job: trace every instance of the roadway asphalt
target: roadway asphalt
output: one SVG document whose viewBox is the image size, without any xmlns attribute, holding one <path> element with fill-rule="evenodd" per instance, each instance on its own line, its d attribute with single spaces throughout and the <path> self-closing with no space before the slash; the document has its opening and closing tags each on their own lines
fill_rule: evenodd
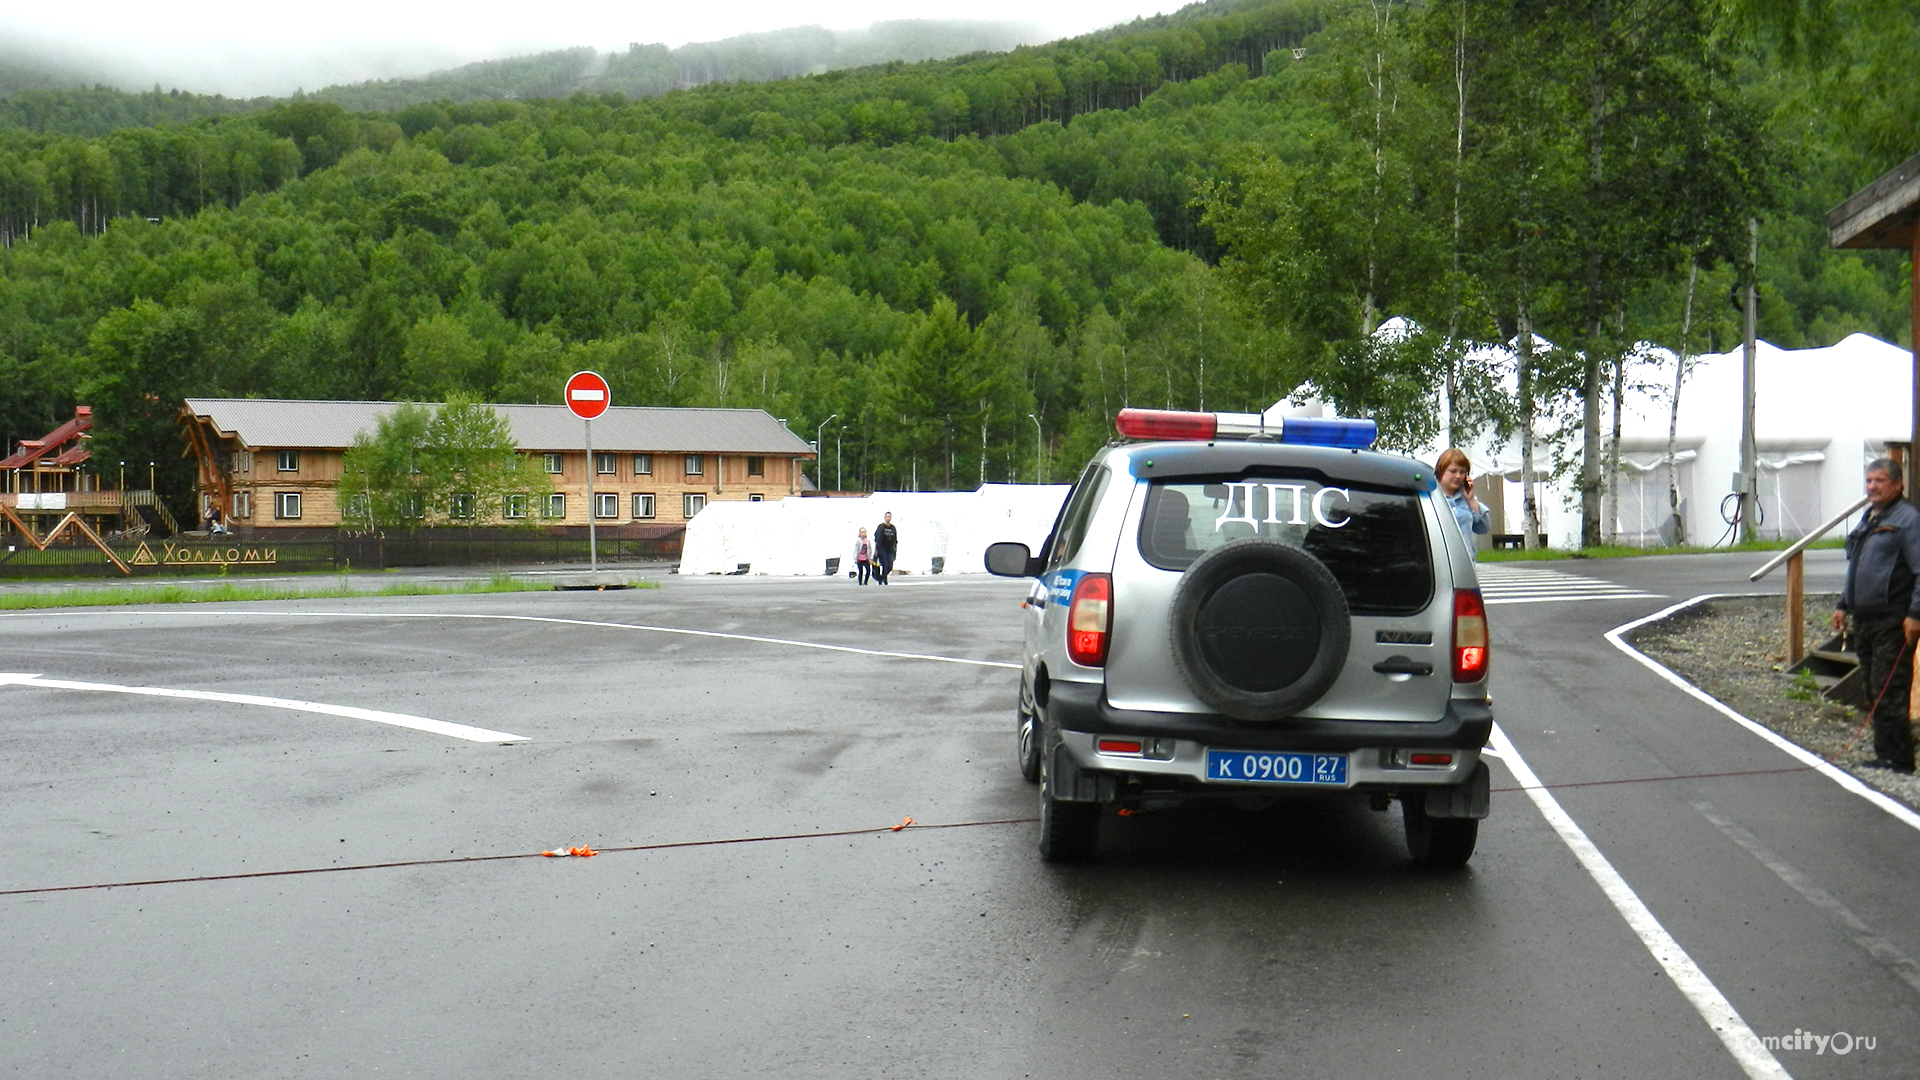
<svg viewBox="0 0 1920 1080">
<path fill-rule="evenodd" d="M 1643 936 L 1526 793 L 1499 789 L 1469 869 L 1434 875 L 1408 866 L 1396 816 L 1345 805 L 1161 813 L 1109 820 L 1097 865 L 1042 866 L 1030 824 L 970 824 L 1031 816 L 1034 796 L 1011 762 L 1021 583 L 975 577 L 899 580 L 884 589 L 831 580 L 666 579 L 661 589 L 31 612 L 0 616 L 0 670 L 42 677 L 0 687 L 8 752 L 0 762 L 0 891 L 524 854 L 575 844 L 607 848 L 914 826 L 903 831 L 684 847 L 0 895 L 9 948 L 0 957 L 0 1071 L 28 1077 L 584 1076 L 1059 1077 L 1681 1077 L 1914 1075 L 1920 999 L 1920 831 L 1810 770 L 1768 743 L 1665 682 L 1601 638 L 1604 631 L 1701 592 L 1779 591 L 1744 579 L 1761 557 L 1744 555 L 1553 563 L 1522 568 L 1527 599 L 1492 607 L 1496 713 L 1514 752 L 1551 786 L 1553 796 L 1703 979 L 1761 1037 L 1847 1034 L 1876 1044 L 1733 1054 Z M 526 736 L 525 742 L 473 741 L 341 715 L 53 685 L 59 680 L 284 699 L 418 716 Z M 1837 552 L 1810 556 L 1808 591 L 1837 583 Z M 1495 789 L 1516 787 L 1509 764 L 1494 763 Z"/>
</svg>

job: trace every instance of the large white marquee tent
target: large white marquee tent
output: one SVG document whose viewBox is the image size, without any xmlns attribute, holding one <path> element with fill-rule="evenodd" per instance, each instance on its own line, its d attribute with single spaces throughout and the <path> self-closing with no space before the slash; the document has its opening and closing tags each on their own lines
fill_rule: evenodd
<svg viewBox="0 0 1920 1080">
<path fill-rule="evenodd" d="M 1756 531 L 1763 538 L 1795 538 L 1807 534 L 1861 496 L 1863 464 L 1886 454 L 1888 443 L 1907 439 L 1913 368 L 1908 350 L 1856 333 L 1830 347 L 1786 351 L 1763 341 L 1757 343 L 1755 419 L 1761 512 Z M 1729 527 L 1722 514 L 1739 466 L 1743 356 L 1737 349 L 1696 357 L 1682 386 L 1672 465 L 1679 502 L 1677 532 L 1669 495 L 1668 441 L 1675 357 L 1663 350 L 1651 351 L 1636 376 L 1645 383 L 1623 394 L 1622 426 L 1612 534 L 1625 544 L 1721 543 Z M 1541 527 L 1553 548 L 1576 548 L 1581 530 L 1577 477 L 1579 437 L 1571 431 L 1553 461 L 1545 449 L 1536 449 Z M 1483 437 L 1466 446 L 1483 494 L 1497 476 L 1495 533 L 1520 534 L 1522 527 L 1521 455 L 1517 437 L 1500 442 Z M 1544 423 L 1535 429 L 1541 448 L 1557 433 Z M 1612 402 L 1606 401 L 1600 413 L 1610 439 Z M 1432 446 L 1419 455 L 1432 462 L 1442 447 Z"/>
<path fill-rule="evenodd" d="M 861 497 L 790 498 L 774 502 L 711 502 L 688 525 L 680 567 L 681 574 L 732 574 L 814 576 L 826 573 L 828 560 L 839 560 L 837 574 L 851 571 L 857 530 L 866 527 L 870 535 L 889 511 L 901 538 L 895 570 L 912 575 L 943 573 L 982 573 L 985 546 L 998 541 L 1022 542 L 1037 551 L 1046 539 L 1069 486 L 988 484 L 973 492 L 880 492 Z"/>
</svg>

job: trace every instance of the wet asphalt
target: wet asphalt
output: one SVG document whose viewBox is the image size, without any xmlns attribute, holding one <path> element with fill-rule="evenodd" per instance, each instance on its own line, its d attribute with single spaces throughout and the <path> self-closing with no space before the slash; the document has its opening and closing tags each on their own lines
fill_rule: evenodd
<svg viewBox="0 0 1920 1080">
<path fill-rule="evenodd" d="M 1465 872 L 1421 873 L 1407 862 L 1397 816 L 1342 803 L 1172 812 L 1109 819 L 1096 865 L 1050 868 L 1034 852 L 1034 791 L 1014 771 L 1012 727 L 1022 582 L 926 577 L 861 589 L 844 581 L 660 577 L 660 589 L 50 611 L 0 615 L 0 671 L 118 686 L 167 687 L 380 709 L 527 736 L 504 745 L 261 705 L 1 684 L 0 891 L 161 882 L 0 895 L 0 1074 L 40 1077 L 578 1076 L 1061 1077 L 1736 1077 L 1748 1074 L 1529 800 L 1496 762 L 1494 809 Z M 1567 811 L 1755 1034 L 1872 1036 L 1874 1049 L 1772 1049 L 1769 1059 L 1795 1077 L 1913 1075 L 1920 1004 L 1920 831 L 1794 760 L 1647 671 L 1600 635 L 1697 592 L 1778 591 L 1778 578 L 1748 586 L 1754 555 L 1545 564 L 1660 595 L 1493 608 L 1496 714 L 1514 747 L 1549 786 Z M 1814 553 L 1807 589 L 1837 581 L 1834 553 Z M 534 852 L 582 844 L 596 857 L 540 858 Z"/>
</svg>

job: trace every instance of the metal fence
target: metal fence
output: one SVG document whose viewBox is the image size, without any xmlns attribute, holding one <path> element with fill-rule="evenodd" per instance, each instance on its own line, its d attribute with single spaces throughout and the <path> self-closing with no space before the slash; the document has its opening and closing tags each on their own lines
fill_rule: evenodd
<svg viewBox="0 0 1920 1080">
<path fill-rule="evenodd" d="M 130 565 L 134 575 L 162 577 L 385 569 L 400 567 L 586 563 L 590 547 L 584 529 L 532 533 L 521 530 L 444 529 L 385 535 L 345 534 L 310 529 L 284 538 L 190 536 L 111 543 L 115 553 Z M 92 544 L 58 544 L 40 552 L 15 535 L 0 543 L 0 579 L 121 577 L 120 571 Z M 594 548 L 603 562 L 678 560 L 684 536 L 684 526 L 660 526 L 641 534 L 600 535 Z"/>
</svg>

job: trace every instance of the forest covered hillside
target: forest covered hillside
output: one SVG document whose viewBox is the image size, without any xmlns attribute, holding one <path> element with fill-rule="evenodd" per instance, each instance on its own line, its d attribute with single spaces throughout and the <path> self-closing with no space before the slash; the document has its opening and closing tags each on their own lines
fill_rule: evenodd
<svg viewBox="0 0 1920 1080">
<path fill-rule="evenodd" d="M 1917 148 L 1873 72 L 1891 47 L 1859 11 L 1829 41 L 1799 38 L 1790 19 L 1721 26 L 1708 5 L 1646 4 L 1660 31 L 1598 49 L 1572 17 L 1504 3 L 1381 5 L 1216 0 L 1165 20 L 1008 52 L 677 91 L 638 101 L 620 93 L 412 104 L 360 113 L 320 100 L 87 136 L 0 132 L 0 436 L 37 437 L 83 400 L 98 409 L 99 459 L 179 461 L 172 412 L 186 395 L 554 401 L 566 373 L 589 366 L 607 375 L 621 404 L 762 406 L 804 432 L 832 416 L 850 487 L 951 486 L 1036 478 L 1035 424 L 1055 480 L 1104 440 L 1121 405 L 1259 409 L 1303 382 L 1407 446 L 1444 428 L 1557 411 L 1573 419 L 1613 378 L 1661 380 L 1633 358 L 1638 339 L 1704 352 L 1736 341 L 1728 293 L 1743 269 L 1748 217 L 1759 220 L 1762 336 L 1783 346 L 1829 343 L 1854 330 L 1904 340 L 1904 263 L 1896 254 L 1828 252 L 1820 214 Z M 1513 400 L 1508 375 L 1465 362 L 1466 343 L 1506 339 L 1522 324 L 1563 347 L 1535 358 Z M 1387 347 L 1371 331 L 1389 316 L 1410 316 L 1427 332 Z M 1438 416 L 1434 388 L 1449 383 L 1470 409 Z M 183 496 L 190 478 L 179 463 L 163 486 Z M 1609 123 L 1592 125 L 1597 84 Z"/>
</svg>

